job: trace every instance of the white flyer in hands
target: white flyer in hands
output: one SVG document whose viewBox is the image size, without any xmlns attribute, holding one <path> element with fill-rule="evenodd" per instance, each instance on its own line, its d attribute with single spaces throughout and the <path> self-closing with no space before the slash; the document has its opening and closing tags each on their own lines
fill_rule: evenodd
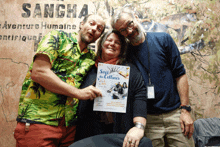
<svg viewBox="0 0 220 147">
<path fill-rule="evenodd" d="M 128 88 L 130 71 L 130 67 L 128 66 L 116 65 L 100 63 L 98 64 L 97 75 L 96 84 L 96 88 L 100 89 L 102 93 L 102 97 L 98 97 L 94 99 L 94 103 L 93 110 L 95 111 L 114 112 L 122 113 L 126 113 L 127 102 Z"/>
</svg>

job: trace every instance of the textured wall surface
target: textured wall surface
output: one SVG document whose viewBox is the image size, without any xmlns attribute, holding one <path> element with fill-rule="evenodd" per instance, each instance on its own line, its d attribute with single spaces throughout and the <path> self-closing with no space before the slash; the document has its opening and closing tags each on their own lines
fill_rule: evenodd
<svg viewBox="0 0 220 147">
<path fill-rule="evenodd" d="M 44 34 L 45 34 L 53 29 L 60 29 L 69 33 L 74 31 L 78 31 L 78 27 L 81 20 L 85 14 L 89 13 L 93 13 L 94 7 L 92 2 L 83 0 L 79 1 L 75 1 L 67 0 L 63 1 L 51 0 L 44 1 L 38 0 L 1 0 L 0 3 L 0 66 L 0 134 L 0 147 L 11 147 L 15 146 L 15 140 L 13 136 L 13 132 L 16 126 L 16 121 L 18 106 L 22 84 L 27 71 L 32 60 L 34 54 L 36 50 L 37 44 Z M 46 9 L 47 5 L 53 9 Z M 45 9 L 49 11 L 46 13 Z M 69 11 L 73 11 L 70 14 Z"/>
<path fill-rule="evenodd" d="M 220 30 L 215 19 L 220 13 L 217 9 L 219 5 L 219 1 L 213 1 L 209 3 L 201 0 L 180 0 L 182 1 L 174 0 L 97 0 L 90 1 L 82 0 L 28 0 L 1 0 L 0 3 L 0 147 L 15 147 L 15 141 L 13 137 L 13 132 L 16 125 L 16 120 L 18 105 L 22 83 L 36 50 L 37 44 L 43 35 L 57 27 L 62 30 L 67 32 L 78 31 L 78 24 L 86 13 L 97 13 L 103 15 L 107 23 L 110 17 L 113 13 L 115 9 L 128 3 L 138 11 L 142 22 L 150 29 L 155 28 L 170 33 L 178 45 L 180 49 L 183 48 L 185 52 L 181 55 L 184 64 L 187 70 L 187 74 L 189 79 L 190 95 L 190 104 L 192 105 L 195 118 L 220 117 L 220 102 L 219 95 L 220 91 L 219 84 L 220 72 L 219 64 L 220 60 L 219 43 L 218 45 L 219 37 L 215 37 L 215 30 L 218 34 Z M 202 35 L 206 45 L 200 51 L 194 44 L 199 41 Z M 180 42 L 187 38 L 189 39 L 182 44 Z M 203 33 L 198 34 L 198 29 Z M 191 17 L 196 17 L 197 14 L 197 19 Z M 189 49 L 194 50 L 189 52 Z M 150 24 L 154 26 L 147 26 Z M 216 29 L 212 27 L 217 26 Z M 199 46 L 200 44 L 195 44 Z"/>
</svg>

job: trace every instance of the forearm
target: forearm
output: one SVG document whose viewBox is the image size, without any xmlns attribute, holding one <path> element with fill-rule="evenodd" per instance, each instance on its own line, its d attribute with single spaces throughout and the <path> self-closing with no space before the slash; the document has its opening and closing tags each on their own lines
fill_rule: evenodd
<svg viewBox="0 0 220 147">
<path fill-rule="evenodd" d="M 189 105 L 189 91 L 188 82 L 186 74 L 185 74 L 180 77 L 176 79 L 177 83 L 177 88 L 179 93 L 181 104 L 182 105 Z M 180 121 L 182 132 L 184 132 L 185 137 L 187 134 L 189 139 L 192 135 L 194 130 L 193 125 L 193 120 L 191 116 L 190 112 L 185 109 L 181 109 Z"/>
<path fill-rule="evenodd" d="M 66 96 L 78 98 L 77 92 L 78 94 L 79 89 L 75 88 L 75 87 L 68 84 L 63 81 L 54 73 L 50 69 L 46 69 L 42 70 L 40 69 L 36 69 L 32 71 L 32 80 L 33 80 L 38 83 L 42 86 L 49 91 L 59 94 L 66 95 Z"/>
<path fill-rule="evenodd" d="M 134 123 L 139 122 L 143 124 L 144 126 L 143 128 L 141 124 L 140 126 L 140 124 L 129 129 L 129 130 L 126 134 L 125 139 L 124 137 L 123 147 L 127 147 L 128 146 L 130 147 L 132 145 L 136 147 L 140 146 L 139 145 L 140 140 L 143 138 L 144 134 L 144 130 L 145 130 L 144 128 L 146 123 L 146 119 L 143 117 L 134 117 L 133 120 Z"/>
<path fill-rule="evenodd" d="M 139 122 L 142 123 L 145 127 L 146 123 L 146 119 L 143 117 L 141 117 L 137 116 L 139 117 L 134 117 L 133 120 L 134 125 L 136 122 Z"/>
<path fill-rule="evenodd" d="M 189 105 L 189 89 L 188 82 L 186 74 L 183 75 L 176 79 L 177 85 L 177 89 L 180 97 L 181 105 Z"/>
<path fill-rule="evenodd" d="M 32 72 L 31 76 L 32 80 L 38 83 L 42 86 L 49 91 L 59 94 L 74 98 L 77 98 L 81 100 L 88 100 L 88 99 L 92 100 L 97 97 L 102 95 L 101 91 L 93 86 L 89 86 L 83 89 L 78 89 L 75 87 L 70 85 L 63 81 L 51 70 L 52 66 L 48 57 L 49 56 L 44 55 L 40 55 L 36 57 L 33 65 Z"/>
</svg>

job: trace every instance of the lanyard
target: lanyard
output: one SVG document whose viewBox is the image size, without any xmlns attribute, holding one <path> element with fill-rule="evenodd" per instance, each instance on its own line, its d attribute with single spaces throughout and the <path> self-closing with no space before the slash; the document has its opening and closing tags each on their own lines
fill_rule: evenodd
<svg viewBox="0 0 220 147">
<path fill-rule="evenodd" d="M 147 34 L 145 35 L 145 39 L 147 44 L 147 51 L 148 51 L 148 66 L 149 66 L 149 71 L 147 68 L 142 62 L 141 60 L 139 60 L 139 58 L 136 56 L 136 54 L 134 54 L 136 58 L 139 62 L 144 68 L 148 74 L 148 78 L 149 78 L 149 85 L 151 85 L 151 78 L 150 78 L 150 49 L 148 44 L 147 37 L 146 38 Z M 142 47 L 143 44 L 141 46 L 138 47 Z M 144 42 L 143 42 L 144 43 Z"/>
</svg>

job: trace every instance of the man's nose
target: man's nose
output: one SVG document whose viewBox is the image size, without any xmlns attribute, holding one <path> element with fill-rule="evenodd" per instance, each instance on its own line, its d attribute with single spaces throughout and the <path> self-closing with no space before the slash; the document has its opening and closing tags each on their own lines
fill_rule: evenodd
<svg viewBox="0 0 220 147">
<path fill-rule="evenodd" d="M 126 31 L 127 31 L 127 35 L 131 34 L 132 33 L 132 29 L 127 28 Z"/>
<path fill-rule="evenodd" d="M 93 25 L 95 26 L 91 26 L 93 27 L 91 28 L 94 33 L 97 29 L 97 25 Z"/>
</svg>

